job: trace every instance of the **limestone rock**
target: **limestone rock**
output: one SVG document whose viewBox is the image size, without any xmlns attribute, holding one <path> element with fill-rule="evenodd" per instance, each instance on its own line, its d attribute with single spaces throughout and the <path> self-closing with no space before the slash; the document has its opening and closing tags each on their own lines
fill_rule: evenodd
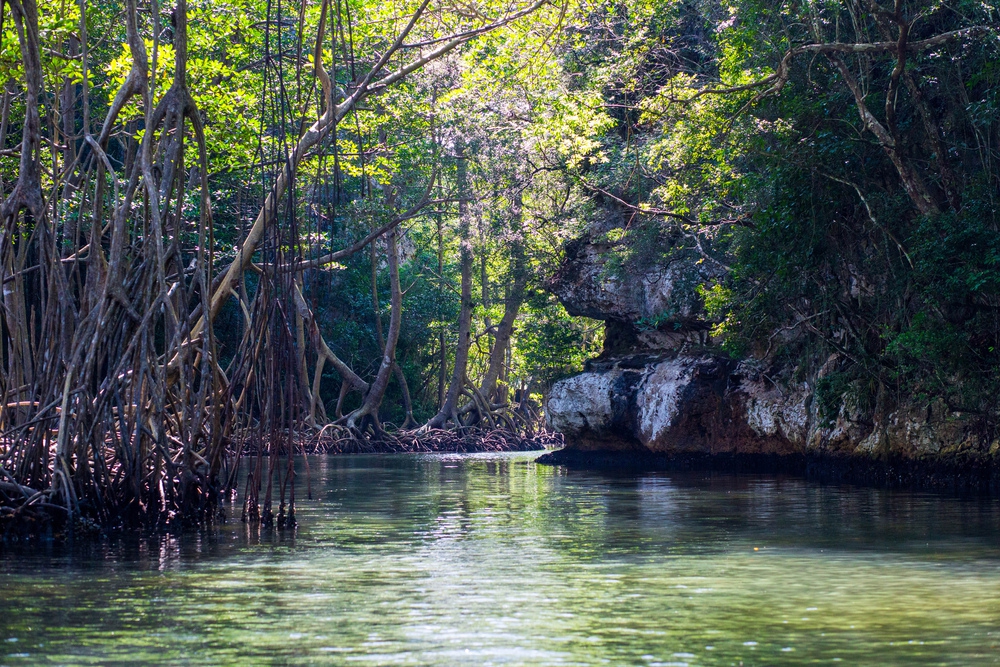
<svg viewBox="0 0 1000 667">
<path fill-rule="evenodd" d="M 888 415 L 883 424 L 855 420 L 844 408 L 832 423 L 820 418 L 814 397 L 814 386 L 809 380 L 781 387 L 761 377 L 745 364 L 737 365 L 714 352 L 685 353 L 676 352 L 612 357 L 591 361 L 586 372 L 554 383 L 545 409 L 549 426 L 565 434 L 568 447 L 583 450 L 610 450 L 631 449 L 668 453 L 737 453 L 859 455 L 874 457 L 887 455 L 915 458 L 975 448 L 969 423 L 939 408 L 937 412 L 905 406 Z"/>
<path fill-rule="evenodd" d="M 555 383 L 548 398 L 546 414 L 550 427 L 563 432 L 571 446 L 579 448 L 620 448 L 624 446 L 638 446 L 653 451 L 697 451 L 701 448 L 712 448 L 726 439 L 723 429 L 727 420 L 728 409 L 724 402 L 731 363 L 724 358 L 711 354 L 690 355 L 675 353 L 656 356 L 642 355 L 592 362 L 587 372 Z"/>
<path fill-rule="evenodd" d="M 780 389 L 768 383 L 744 379 L 738 388 L 745 406 L 747 424 L 754 433 L 763 438 L 781 438 L 798 447 L 805 447 L 808 441 L 810 428 L 815 417 L 811 410 L 811 393 L 807 384 L 803 383 L 796 387 Z"/>
<path fill-rule="evenodd" d="M 716 351 L 696 288 L 721 276 L 722 269 L 681 248 L 659 267 L 631 277 L 609 265 L 615 247 L 595 240 L 605 236 L 598 230 L 566 245 L 566 260 L 548 285 L 570 313 L 605 320 L 605 344 L 602 356 L 588 363 L 585 372 L 553 384 L 547 399 L 546 416 L 549 426 L 565 434 L 568 448 L 580 450 L 629 450 L 658 453 L 729 453 L 806 454 L 915 459 L 958 455 L 973 458 L 985 454 L 971 418 L 949 411 L 947 407 L 903 402 L 884 415 L 863 415 L 845 403 L 833 419 L 820 415 L 815 386 L 842 363 L 838 353 L 805 371 L 777 359 L 736 363 Z M 803 333 L 794 327 L 775 332 L 778 341 L 788 344 Z"/>
<path fill-rule="evenodd" d="M 549 282 L 549 289 L 560 299 L 569 314 L 599 319 L 633 322 L 644 319 L 654 319 L 676 323 L 702 323 L 703 317 L 701 300 L 696 291 L 696 287 L 722 275 L 722 268 L 689 252 L 681 252 L 664 266 L 645 271 L 638 275 L 620 275 L 608 265 L 613 245 L 594 241 L 588 236 L 567 243 L 565 261 Z"/>
<path fill-rule="evenodd" d="M 611 424 L 611 398 L 612 386 L 618 374 L 594 372 L 586 372 L 556 383 L 549 392 L 546 414 L 550 427 L 562 433 L 574 436 L 586 433 L 601 434 L 608 430 Z"/>
</svg>

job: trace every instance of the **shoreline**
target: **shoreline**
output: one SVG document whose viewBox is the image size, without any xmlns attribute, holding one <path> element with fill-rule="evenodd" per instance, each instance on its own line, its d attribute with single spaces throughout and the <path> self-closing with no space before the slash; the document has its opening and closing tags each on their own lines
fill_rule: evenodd
<svg viewBox="0 0 1000 667">
<path fill-rule="evenodd" d="M 325 434 L 321 432 L 315 436 L 302 438 L 295 446 L 301 448 L 297 453 L 339 455 L 355 454 L 456 453 L 473 453 L 519 451 L 541 451 L 565 445 L 561 434 L 545 430 L 530 434 L 521 434 L 499 429 L 466 428 L 461 430 L 443 429 L 433 429 L 426 432 L 408 431 L 395 431 L 380 439 L 359 439 L 351 435 L 343 436 Z M 241 457 L 254 456 L 258 453 L 245 447 Z"/>
<path fill-rule="evenodd" d="M 460 431 L 436 429 L 420 433 L 415 431 L 393 432 L 378 440 L 361 440 L 352 436 L 342 437 L 323 432 L 291 441 L 293 457 L 386 454 L 414 454 L 443 453 L 466 454 L 500 452 L 542 452 L 564 444 L 561 434 L 543 430 L 532 434 L 522 434 L 496 429 L 466 428 Z M 73 516 L 68 522 L 66 509 L 44 502 L 34 504 L 43 491 L 0 480 L 0 543 L 37 538 L 72 539 L 71 534 L 86 538 L 123 530 L 139 529 L 154 534 L 163 534 L 213 523 L 218 507 L 201 507 L 199 517 L 181 517 L 176 525 L 171 517 L 165 525 L 153 517 L 141 517 L 135 520 L 122 519 L 119 515 L 111 524 L 102 524 L 97 516 L 89 513 Z M 287 457 L 289 448 L 284 445 L 272 447 L 266 441 L 252 445 L 245 443 L 239 452 L 233 452 L 237 461 L 269 456 Z M 215 481 L 213 496 L 221 503 L 221 478 Z M 34 499 L 26 503 L 21 497 Z"/>
<path fill-rule="evenodd" d="M 695 453 L 662 453 L 637 451 L 579 450 L 567 447 L 545 453 L 536 459 L 537 463 L 574 469 L 618 471 L 635 473 L 661 471 L 706 471 L 740 473 L 790 474 L 825 484 L 845 484 L 892 489 L 926 490 L 1000 497 L 1000 463 L 984 460 L 960 462 L 947 460 L 890 458 L 877 459 L 855 456 L 804 454 L 723 453 L 719 454 Z"/>
</svg>

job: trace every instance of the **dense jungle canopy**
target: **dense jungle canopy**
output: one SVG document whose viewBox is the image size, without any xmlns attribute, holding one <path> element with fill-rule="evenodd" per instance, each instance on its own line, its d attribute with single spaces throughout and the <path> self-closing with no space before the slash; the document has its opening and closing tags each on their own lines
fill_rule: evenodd
<svg viewBox="0 0 1000 667">
<path fill-rule="evenodd" d="M 903 391 L 981 415 L 985 434 L 997 426 L 1000 352 L 1000 7 L 993 1 L 829 0 L 773 3 L 756 0 L 494 0 L 106 1 L 2 0 L 0 4 L 0 273 L 4 287 L 0 321 L 0 507 L 4 520 L 43 508 L 107 526 L 211 517 L 236 454 L 256 451 L 261 498 L 251 492 L 244 517 L 269 519 L 294 502 L 291 454 L 303 434 L 338 432 L 363 441 L 412 427 L 533 429 L 546 387 L 602 351 L 603 321 L 570 316 L 547 288 L 572 242 L 587 239 L 607 249 L 606 273 L 631 282 L 683 259 L 712 268 L 698 292 L 715 340 L 734 356 L 766 360 L 782 355 L 813 365 L 838 352 L 837 367 L 824 375 L 823 399 L 831 412 L 846 401 L 864 415 Z M 640 329 L 681 330 L 687 325 L 667 311 L 631 324 Z M 276 470 L 279 452 L 289 456 L 287 471 Z"/>
</svg>

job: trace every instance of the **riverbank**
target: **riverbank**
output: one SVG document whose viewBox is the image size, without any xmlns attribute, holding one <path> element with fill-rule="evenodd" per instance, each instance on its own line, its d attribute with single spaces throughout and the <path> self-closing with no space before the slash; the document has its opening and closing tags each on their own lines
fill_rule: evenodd
<svg viewBox="0 0 1000 667">
<path fill-rule="evenodd" d="M 888 350 L 882 346 L 902 329 L 886 327 L 887 339 L 858 334 L 869 324 L 850 325 L 844 309 L 824 324 L 818 324 L 823 313 L 797 313 L 792 317 L 758 314 L 740 321 L 724 322 L 703 307 L 705 295 L 730 288 L 721 265 L 706 261 L 702 253 L 664 255 L 661 262 L 629 275 L 620 273 L 618 252 L 598 224 L 566 246 L 565 260 L 549 286 L 570 313 L 605 320 L 602 354 L 588 360 L 581 372 L 556 380 L 546 394 L 545 415 L 549 427 L 565 434 L 569 448 L 543 457 L 540 461 L 579 467 L 648 470 L 716 469 L 799 473 L 813 479 L 891 487 L 948 489 L 1000 493 L 1000 433 L 995 390 L 984 389 L 996 374 L 980 368 L 971 374 L 946 369 L 946 353 L 922 362 L 924 370 L 939 367 L 932 383 L 915 371 L 909 342 L 876 363 Z M 853 285 L 849 298 L 861 300 L 860 280 L 854 272 L 839 285 Z M 953 353 L 968 360 L 987 358 L 956 342 Z M 925 342 L 949 329 L 922 329 Z M 871 283 L 869 295 L 878 294 L 883 286 Z M 986 341 L 985 330 L 972 337 Z"/>
<path fill-rule="evenodd" d="M 301 440 L 302 451 L 309 454 L 333 454 L 412 453 L 448 452 L 467 453 L 537 451 L 564 446 L 563 434 L 546 430 L 529 434 L 517 433 L 505 430 L 467 427 L 459 429 L 401 430 L 384 434 L 382 438 L 359 439 L 345 430 L 322 430 Z"/>
<path fill-rule="evenodd" d="M 541 464 L 581 469 L 643 472 L 652 471 L 705 471 L 795 474 L 810 481 L 839 484 L 843 483 L 882 488 L 985 494 L 1000 496 L 1000 465 L 988 459 L 946 461 L 942 460 L 894 458 L 878 459 L 859 456 L 836 456 L 812 454 L 720 453 L 675 453 L 611 450 L 583 450 L 567 447 L 541 455 L 536 462 Z"/>
<path fill-rule="evenodd" d="M 8 538 L 25 539 L 36 537 L 98 536 L 105 532 L 140 527 L 154 533 L 166 533 L 178 526 L 187 527 L 213 522 L 221 485 L 227 476 L 223 471 L 221 479 L 200 481 L 216 491 L 210 495 L 215 504 L 199 508 L 198 514 L 187 517 L 175 514 L 165 515 L 128 511 L 129 500 L 114 513 L 102 515 L 85 503 L 81 503 L 77 513 L 70 515 L 65 508 L 50 501 L 51 492 L 0 480 L 0 544 Z M 535 452 L 564 446 L 563 435 L 546 429 L 528 434 L 468 427 L 460 429 L 400 430 L 382 434 L 378 439 L 362 439 L 350 434 L 346 429 L 323 429 L 315 433 L 294 435 L 291 439 L 294 456 L 313 455 L 469 453 Z M 276 455 L 282 457 L 287 456 L 286 440 L 281 444 L 262 442 L 245 442 L 239 454 L 231 459 Z"/>
<path fill-rule="evenodd" d="M 655 470 L 717 469 L 756 472 L 790 472 L 825 482 L 844 482 L 885 487 L 1000 494 L 1000 444 L 981 415 L 956 412 L 939 403 L 924 404 L 916 398 L 898 397 L 873 415 L 864 415 L 846 402 L 828 404 L 818 390 L 828 377 L 829 363 L 812 370 L 795 383 L 792 367 L 775 365 L 772 373 L 763 373 L 750 361 L 737 362 L 712 349 L 692 349 L 605 356 L 589 362 L 584 372 L 556 382 L 548 397 L 546 416 L 550 426 L 564 433 L 570 446 L 543 458 L 540 462 L 580 467 Z"/>
</svg>

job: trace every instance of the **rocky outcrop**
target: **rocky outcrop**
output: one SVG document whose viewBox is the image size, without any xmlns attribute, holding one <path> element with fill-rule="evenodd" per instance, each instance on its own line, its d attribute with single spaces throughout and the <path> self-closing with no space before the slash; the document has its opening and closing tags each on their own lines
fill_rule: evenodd
<svg viewBox="0 0 1000 667">
<path fill-rule="evenodd" d="M 568 243 L 565 249 L 565 261 L 549 282 L 549 288 L 560 300 L 571 315 L 633 323 L 645 320 L 667 323 L 680 329 L 694 324 L 695 328 L 704 328 L 701 300 L 695 288 L 721 275 L 721 268 L 715 263 L 707 262 L 688 251 L 679 250 L 673 258 L 664 265 L 633 275 L 626 271 L 616 271 L 609 264 L 613 244 L 596 241 L 587 236 Z"/>
<path fill-rule="evenodd" d="M 644 449 L 657 452 L 672 451 L 713 451 L 737 434 L 727 428 L 732 415 L 726 401 L 731 379 L 732 364 L 723 357 L 709 354 L 691 355 L 674 352 L 656 355 L 634 355 L 591 362 L 584 373 L 556 383 L 550 391 L 546 412 L 550 427 L 563 433 L 574 447 L 589 449 Z M 743 439 L 750 436 L 750 431 L 744 428 Z"/>
<path fill-rule="evenodd" d="M 569 312 L 606 320 L 605 353 L 588 363 L 584 372 L 553 384 L 545 407 L 549 426 L 565 435 L 568 452 L 611 452 L 658 455 L 733 455 L 756 454 L 834 457 L 846 460 L 983 461 L 1000 460 L 1000 441 L 984 449 L 974 421 L 943 406 L 929 407 L 905 403 L 875 411 L 882 416 L 866 419 L 842 404 L 837 415 L 821 414 L 815 387 L 837 362 L 836 354 L 808 373 L 773 360 L 766 365 L 752 360 L 737 363 L 712 345 L 695 287 L 717 276 L 700 261 L 678 261 L 647 279 L 628 282 L 614 277 L 607 270 L 607 248 L 583 238 L 568 247 L 566 263 L 550 284 Z M 662 325 L 655 328 L 635 326 L 644 318 L 658 319 Z"/>
<path fill-rule="evenodd" d="M 924 459 L 940 456 L 977 456 L 983 453 L 971 421 L 942 408 L 937 412 L 905 406 L 891 412 L 883 421 L 874 423 L 854 418 L 844 406 L 833 420 L 821 416 L 812 381 L 780 385 L 770 382 L 749 364 L 737 364 L 714 351 L 677 352 L 605 358 L 591 362 L 585 372 L 554 384 L 549 394 L 545 412 L 550 427 L 563 433 L 570 448 L 583 451 L 610 450 L 665 454 L 792 454 Z M 995 443 L 989 455 L 997 456 L 1000 443 Z"/>
</svg>

